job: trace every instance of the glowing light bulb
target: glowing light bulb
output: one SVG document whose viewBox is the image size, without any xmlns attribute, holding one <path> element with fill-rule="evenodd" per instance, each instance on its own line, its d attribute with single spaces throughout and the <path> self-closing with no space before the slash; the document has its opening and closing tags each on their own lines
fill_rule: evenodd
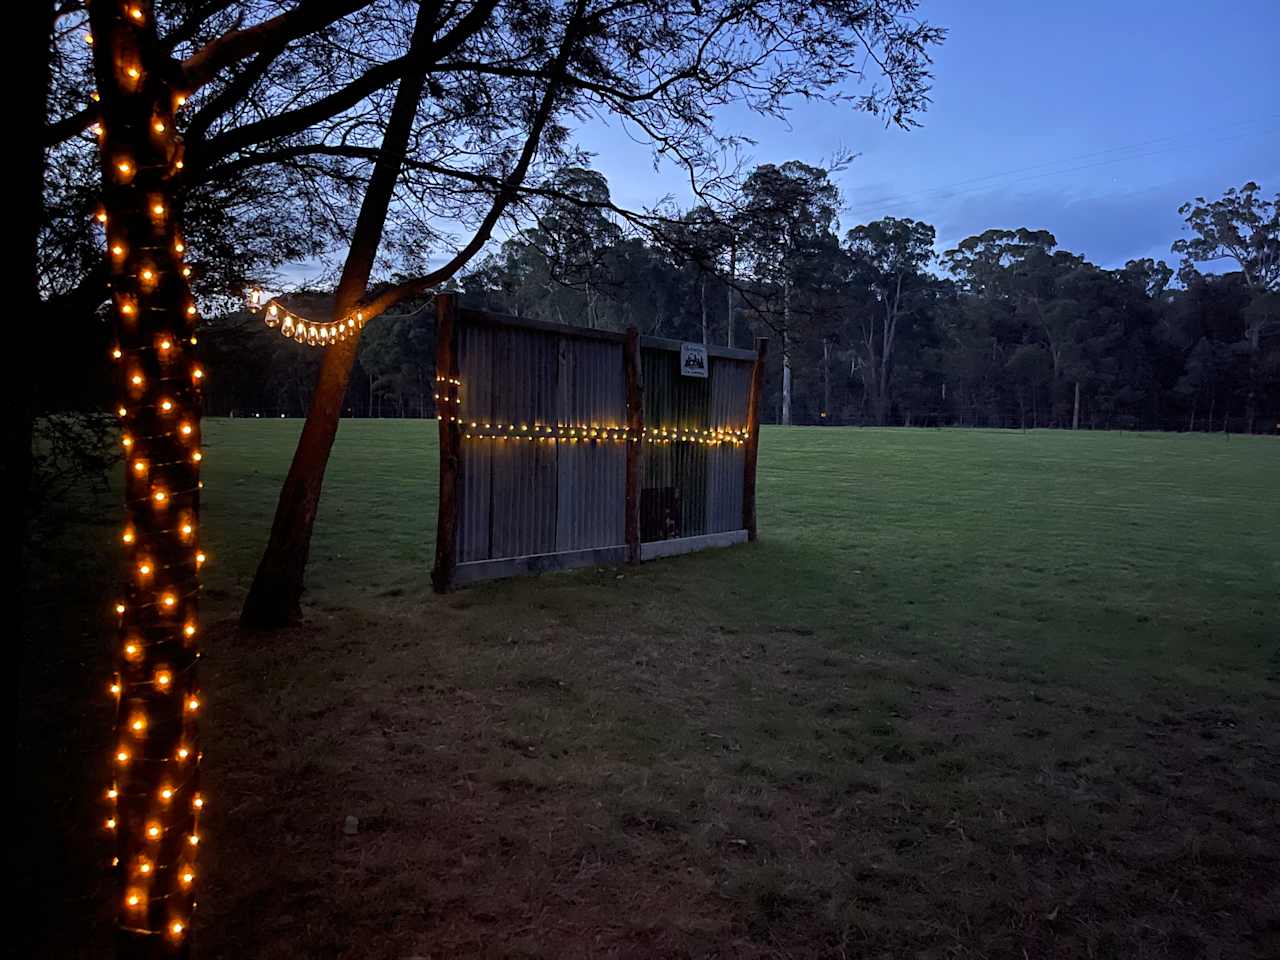
<svg viewBox="0 0 1280 960">
<path fill-rule="evenodd" d="M 144 859 L 139 862 L 138 868 L 139 872 L 144 875 L 149 875 L 152 871 L 153 867 L 150 861 Z"/>
<path fill-rule="evenodd" d="M 167 502 L 168 496 L 164 490 L 156 490 L 152 495 L 155 502 L 159 504 Z"/>
<path fill-rule="evenodd" d="M 165 399 L 160 403 L 160 407 L 162 411 L 166 412 L 170 412 L 173 408 L 173 404 L 171 400 Z"/>
<path fill-rule="evenodd" d="M 117 823 L 116 819 L 114 817 L 106 819 L 106 825 L 107 829 L 114 830 Z"/>
<path fill-rule="evenodd" d="M 108 217 L 107 213 L 104 211 L 97 211 L 96 218 L 98 222 L 105 225 L 107 223 Z"/>
<path fill-rule="evenodd" d="M 166 128 L 165 124 L 161 121 L 157 120 L 153 125 L 153 130 L 157 133 L 163 133 Z"/>
<path fill-rule="evenodd" d="M 190 266 L 184 266 L 182 270 L 182 274 L 184 278 L 189 278 L 192 272 Z"/>
<path fill-rule="evenodd" d="M 195 846 L 199 844 L 200 840 L 199 836 L 196 834 L 191 834 L 188 839 L 188 841 L 191 846 Z"/>
<path fill-rule="evenodd" d="M 135 473 L 140 475 L 146 473 L 146 462 L 142 460 L 136 460 L 133 465 L 134 471 Z"/>
<path fill-rule="evenodd" d="M 125 251 L 123 246 L 118 243 L 111 245 L 111 251 L 114 256 L 118 257 L 122 257 Z"/>
<path fill-rule="evenodd" d="M 143 12 L 139 6 L 132 6 L 129 10 L 130 17 L 137 21 L 141 21 L 144 16 Z"/>
<path fill-rule="evenodd" d="M 124 650 L 125 657 L 129 660 L 137 660 L 141 655 L 141 647 L 137 642 L 131 641 L 126 643 Z"/>
<path fill-rule="evenodd" d="M 132 303 L 127 301 L 121 304 L 120 309 L 121 314 L 125 316 L 133 316 L 135 312 L 135 309 Z"/>
<path fill-rule="evenodd" d="M 127 544 L 132 544 L 135 540 L 135 533 L 131 530 L 125 530 L 122 534 L 122 541 Z"/>
<path fill-rule="evenodd" d="M 200 708 L 200 702 L 198 698 L 194 696 L 188 698 L 186 706 L 188 711 L 194 713 Z"/>
<path fill-rule="evenodd" d="M 110 685 L 109 689 L 112 694 L 118 696 L 121 691 L 121 686 L 118 682 L 114 682 Z"/>
<path fill-rule="evenodd" d="M 168 786 L 166 786 L 160 790 L 160 797 L 165 801 L 169 801 L 172 797 L 174 792 L 172 788 Z"/>
<path fill-rule="evenodd" d="M 126 897 L 126 903 L 129 907 L 134 908 L 138 907 L 141 903 L 142 897 L 136 892 L 130 892 Z"/>
<path fill-rule="evenodd" d="M 136 373 L 131 376 L 130 381 L 134 386 L 141 386 L 144 382 L 143 378 L 140 373 Z"/>
<path fill-rule="evenodd" d="M 197 367 L 192 370 L 192 375 L 194 379 L 199 380 L 203 379 L 204 375 L 202 368 Z"/>
<path fill-rule="evenodd" d="M 199 810 L 203 808 L 204 804 L 204 799 L 198 794 L 193 797 L 192 804 L 195 809 Z"/>
<path fill-rule="evenodd" d="M 162 689 L 167 688 L 172 684 L 172 676 L 170 672 L 166 670 L 161 670 L 156 673 L 155 678 L 155 684 Z"/>
<path fill-rule="evenodd" d="M 129 761 L 130 757 L 129 753 L 126 750 L 122 749 L 116 753 L 116 761 L 120 764 L 125 764 Z"/>
<path fill-rule="evenodd" d="M 162 833 L 162 828 L 158 822 L 153 821 L 147 825 L 145 832 L 147 837 L 150 839 L 156 839 L 160 837 Z"/>
<path fill-rule="evenodd" d="M 201 462 L 203 458 L 201 451 L 194 451 L 191 458 L 193 462 Z"/>
<path fill-rule="evenodd" d="M 152 565 L 148 562 L 145 561 L 139 564 L 138 569 L 139 573 L 143 576 L 147 576 L 151 574 L 152 570 Z"/>
<path fill-rule="evenodd" d="M 132 164 L 126 160 L 121 160 L 117 162 L 116 167 L 117 171 L 123 176 L 127 177 L 131 175 L 133 171 Z"/>
<path fill-rule="evenodd" d="M 176 241 L 174 245 L 174 249 L 176 253 L 181 254 L 185 251 L 185 245 L 180 241 Z"/>
<path fill-rule="evenodd" d="M 196 632 L 196 624 L 188 622 L 184 627 L 184 635 L 189 638 L 193 636 Z"/>
<path fill-rule="evenodd" d="M 193 530 L 192 524 L 185 523 L 181 526 L 180 531 L 183 535 L 188 537 L 192 534 Z"/>
<path fill-rule="evenodd" d="M 127 411 L 125 407 L 122 406 L 117 409 L 118 416 L 123 417 L 127 416 Z"/>
<path fill-rule="evenodd" d="M 195 556 L 195 560 L 198 565 L 203 564 L 207 558 L 205 553 L 201 552 L 197 552 Z"/>
<path fill-rule="evenodd" d="M 141 278 L 145 281 L 149 282 L 153 280 L 155 276 L 154 272 L 149 268 L 144 268 L 141 272 Z"/>
<path fill-rule="evenodd" d="M 130 723 L 130 727 L 136 734 L 145 731 L 147 725 L 145 720 L 146 719 L 140 716 L 136 716 Z"/>
<path fill-rule="evenodd" d="M 116 613 L 119 615 L 123 615 L 126 611 L 126 606 L 122 603 L 118 603 L 115 608 Z"/>
<path fill-rule="evenodd" d="M 118 792 L 116 788 L 112 787 L 107 791 L 107 795 L 108 799 L 115 800 L 118 796 Z"/>
<path fill-rule="evenodd" d="M 165 208 L 162 203 L 155 203 L 151 209 L 153 214 L 157 216 L 162 216 L 165 212 Z"/>
<path fill-rule="evenodd" d="M 187 316 L 196 316 L 197 310 L 194 304 L 189 304 L 186 309 Z"/>
<path fill-rule="evenodd" d="M 184 760 L 188 758 L 189 754 L 188 748 L 184 747 L 180 747 L 177 751 L 177 755 L 180 760 Z"/>
<path fill-rule="evenodd" d="M 184 423 L 180 425 L 180 433 L 185 436 L 189 436 L 193 431 L 193 427 L 188 423 Z"/>
<path fill-rule="evenodd" d="M 138 79 L 140 76 L 140 70 L 135 66 L 131 66 L 126 69 L 127 76 L 133 79 Z"/>
<path fill-rule="evenodd" d="M 169 929 L 171 934 L 175 937 L 179 937 L 183 934 L 185 927 L 183 923 L 175 920 L 170 925 Z"/>
<path fill-rule="evenodd" d="M 94 39 L 92 33 L 86 33 L 84 36 L 85 43 L 90 46 L 94 43 Z"/>
<path fill-rule="evenodd" d="M 162 605 L 167 608 L 171 609 L 177 604 L 177 599 L 175 595 L 171 593 L 165 593 L 161 599 Z"/>
<path fill-rule="evenodd" d="M 193 883 L 195 876 L 192 870 L 186 868 L 180 876 L 180 879 L 184 886 L 189 886 Z"/>
<path fill-rule="evenodd" d="M 119 347 L 115 347 L 112 351 L 112 355 L 113 359 L 121 359 L 123 355 L 122 351 Z"/>
</svg>

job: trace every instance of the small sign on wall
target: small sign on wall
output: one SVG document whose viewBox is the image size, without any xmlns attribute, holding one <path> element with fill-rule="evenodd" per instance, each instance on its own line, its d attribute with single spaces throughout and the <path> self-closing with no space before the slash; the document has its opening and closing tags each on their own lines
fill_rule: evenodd
<svg viewBox="0 0 1280 960">
<path fill-rule="evenodd" d="M 706 346 L 702 344 L 692 343 L 681 343 L 680 366 L 681 374 L 685 376 L 708 378 L 708 362 Z"/>
</svg>

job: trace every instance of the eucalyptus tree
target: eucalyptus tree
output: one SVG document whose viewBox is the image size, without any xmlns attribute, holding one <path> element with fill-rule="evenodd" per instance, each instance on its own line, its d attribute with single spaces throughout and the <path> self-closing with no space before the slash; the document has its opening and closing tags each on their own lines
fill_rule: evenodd
<svg viewBox="0 0 1280 960">
<path fill-rule="evenodd" d="M 1237 267 L 1252 300 L 1244 315 L 1247 321 L 1243 336 L 1243 348 L 1248 356 L 1248 379 L 1246 409 L 1247 429 L 1252 432 L 1260 394 L 1280 380 L 1280 361 L 1266 357 L 1266 338 L 1280 335 L 1280 192 L 1267 199 L 1256 182 L 1249 181 L 1239 188 L 1229 188 L 1219 199 L 1211 200 L 1200 197 L 1179 207 L 1191 236 L 1174 241 L 1171 250 L 1184 256 L 1184 282 L 1197 262 L 1230 262 Z"/>
<path fill-rule="evenodd" d="M 768 308 L 757 311 L 761 319 L 781 337 L 782 373 L 780 423 L 792 424 L 793 341 L 798 334 L 795 294 L 800 278 L 819 260 L 839 246 L 834 233 L 840 200 L 838 188 L 829 178 L 827 170 L 794 160 L 779 166 L 767 163 L 754 169 L 744 180 L 742 201 L 736 219 L 740 229 L 741 250 L 747 258 L 751 275 L 769 298 Z"/>
<path fill-rule="evenodd" d="M 403 54 L 384 61 L 424 70 L 426 81 L 406 136 L 391 138 L 391 123 L 354 125 L 340 113 L 326 131 L 284 130 L 269 149 L 250 152 L 245 164 L 313 156 L 373 162 L 361 209 L 372 220 L 389 206 L 412 213 L 427 207 L 467 239 L 448 245 L 439 265 L 381 289 L 368 289 L 369 269 L 382 231 L 356 224 L 333 319 L 360 311 L 367 319 L 450 278 L 483 248 L 504 216 L 516 216 L 532 198 L 561 195 L 552 177 L 572 157 L 567 124 L 590 114 L 608 115 L 631 126 L 657 153 L 678 165 L 693 184 L 716 184 L 724 174 L 729 134 L 715 132 L 715 108 L 733 100 L 758 113 L 780 115 L 795 94 L 845 101 L 904 125 L 927 103 L 929 47 L 942 39 L 941 31 L 914 18 L 913 1 L 826 0 L 801 6 L 779 0 L 716 0 L 690 5 L 661 0 L 513 0 L 469 5 L 431 4 L 419 9 L 422 42 L 394 44 Z M 346 340 L 327 349 L 312 407 L 282 493 L 270 539 L 245 607 L 244 622 L 262 626 L 281 624 L 297 615 L 306 559 L 324 472 L 355 350 Z M 880 66 L 888 85 L 855 95 L 850 89 L 869 61 Z M 351 143 L 351 132 L 368 129 L 383 135 L 379 144 Z M 391 189 L 374 191 L 383 173 Z M 275 115 L 254 122 L 270 127 Z"/>
<path fill-rule="evenodd" d="M 618 118 L 700 190 L 724 183 L 734 137 L 714 124 L 718 108 L 732 101 L 760 114 L 782 115 L 796 94 L 838 101 L 906 126 L 927 105 L 929 51 L 943 32 L 915 18 L 913 0 L 821 0 L 804 6 L 778 0 L 712 0 L 691 4 L 657 0 L 431 0 L 299 0 L 291 4 L 254 0 L 141 2 L 156 33 L 150 67 L 187 98 L 175 121 L 184 139 L 184 169 L 172 184 L 190 244 L 196 295 L 227 294 L 252 275 L 321 249 L 342 254 L 333 314 L 323 319 L 340 324 L 358 314 L 366 320 L 449 279 L 485 246 L 500 222 L 527 213 L 530 200 L 555 193 L 553 171 L 579 159 L 570 142 L 570 126 L 593 115 Z M 92 251 L 102 243 L 89 222 L 88 177 L 101 104 L 88 97 L 95 80 L 82 46 L 85 5 L 65 4 L 45 24 L 51 55 L 49 108 L 42 136 L 56 180 L 69 185 L 66 235 L 88 254 L 41 258 L 66 274 L 47 286 L 80 293 L 86 314 L 105 299 L 105 275 Z M 355 336 L 326 348 L 310 409 L 244 613 L 246 624 L 282 624 L 296 615 L 322 479 L 355 357 Z M 855 90 L 869 64 L 886 83 Z M 35 234 L 44 214 L 36 211 L 25 226 Z"/>
<path fill-rule="evenodd" d="M 851 323 L 854 333 L 854 348 L 858 355 L 858 366 L 878 424 L 886 424 L 892 400 L 892 382 L 898 342 L 902 327 L 924 319 L 924 310 L 936 280 L 927 270 L 935 258 L 934 247 L 935 231 L 931 225 L 916 220 L 887 217 L 847 231 L 845 248 L 850 266 L 849 278 L 854 287 L 870 294 L 855 307 Z"/>
</svg>

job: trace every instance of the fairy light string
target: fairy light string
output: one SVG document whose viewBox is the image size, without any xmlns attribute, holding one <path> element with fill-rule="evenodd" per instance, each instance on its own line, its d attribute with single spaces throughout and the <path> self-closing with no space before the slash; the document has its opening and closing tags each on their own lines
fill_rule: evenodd
<svg viewBox="0 0 1280 960">
<path fill-rule="evenodd" d="M 94 219 L 102 232 L 110 278 L 121 441 L 125 452 L 125 524 L 120 535 L 126 575 L 112 610 L 116 621 L 114 674 L 107 687 L 117 706 L 111 784 L 104 790 L 102 828 L 114 838 L 118 896 L 116 922 L 122 956 L 187 956 L 189 949 L 204 796 L 199 792 L 197 722 L 204 700 L 198 684 L 200 570 L 207 557 L 200 544 L 201 395 L 206 376 L 196 354 L 198 312 L 190 288 L 177 185 L 184 164 L 177 112 L 186 100 L 169 75 L 169 59 L 159 45 L 150 3 L 94 0 L 88 8 L 102 122 L 97 126 L 104 204 Z"/>
<path fill-rule="evenodd" d="M 688 443 L 709 446 L 742 446 L 749 437 L 748 429 L 731 427 L 662 426 L 646 427 L 638 434 L 625 425 L 593 422 L 589 423 L 558 421 L 554 423 L 532 420 L 506 422 L 467 416 L 462 407 L 462 379 L 447 377 L 435 379 L 436 391 L 433 396 L 437 403 L 440 417 L 447 423 L 456 423 L 466 440 L 590 443 L 640 441 L 656 444 Z"/>
</svg>

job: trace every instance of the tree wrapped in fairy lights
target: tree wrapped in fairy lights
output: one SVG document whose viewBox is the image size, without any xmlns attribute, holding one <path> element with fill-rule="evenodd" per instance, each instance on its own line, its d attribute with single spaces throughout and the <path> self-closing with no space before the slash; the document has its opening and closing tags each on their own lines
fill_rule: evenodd
<svg viewBox="0 0 1280 960">
<path fill-rule="evenodd" d="M 120 426 L 126 454 L 126 522 L 120 538 L 127 559 L 125 580 L 115 608 L 118 624 L 115 674 L 109 685 L 118 705 L 112 783 L 106 795 L 105 827 L 116 835 L 114 865 L 120 880 L 117 933 L 120 956 L 148 957 L 186 954 L 194 902 L 201 799 L 198 786 L 196 720 L 201 702 L 197 684 L 199 571 L 204 558 L 199 541 L 200 404 L 203 372 L 195 352 L 197 311 L 189 288 L 177 182 L 183 173 L 182 144 L 175 130 L 176 112 L 186 99 L 168 75 L 148 4 L 97 0 L 89 6 L 100 111 L 99 135 L 103 192 L 99 220 L 104 230 L 116 343 L 111 353 L 118 368 Z"/>
</svg>

